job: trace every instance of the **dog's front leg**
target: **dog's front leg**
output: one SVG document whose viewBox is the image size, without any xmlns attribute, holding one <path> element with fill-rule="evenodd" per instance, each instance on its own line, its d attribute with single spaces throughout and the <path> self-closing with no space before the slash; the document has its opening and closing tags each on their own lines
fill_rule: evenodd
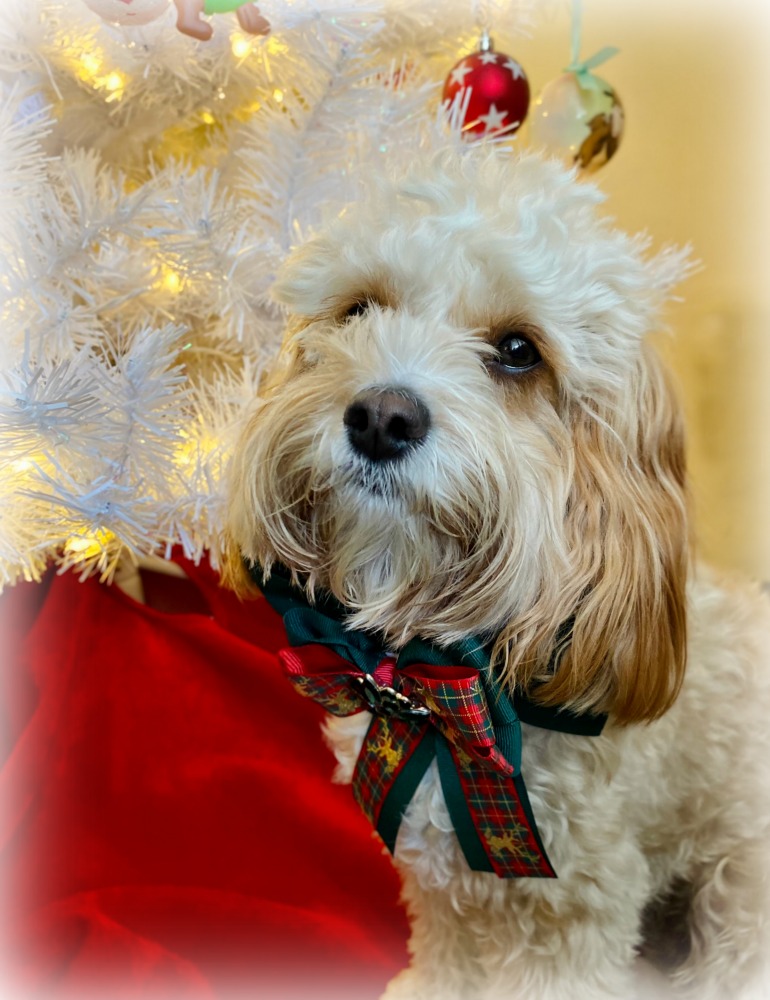
<svg viewBox="0 0 770 1000">
<path fill-rule="evenodd" d="M 412 921 L 411 967 L 395 979 L 383 996 L 386 1000 L 634 1000 L 634 963 L 639 940 L 639 911 L 648 889 L 647 865 L 632 845 L 624 845 L 607 864 L 607 877 L 588 878 L 567 873 L 557 881 L 503 880 L 483 873 L 459 872 L 441 889 L 425 889 L 410 871 L 405 874 L 403 895 Z"/>
<path fill-rule="evenodd" d="M 473 938 L 473 930 L 466 927 L 462 912 L 455 908 L 456 898 L 444 889 L 424 891 L 410 872 L 401 870 L 404 880 L 402 897 L 410 917 L 411 933 L 409 944 L 411 959 L 410 967 L 404 970 L 388 986 L 381 1000 L 482 1000 L 486 995 L 486 973 L 479 957 L 477 944 Z"/>
</svg>

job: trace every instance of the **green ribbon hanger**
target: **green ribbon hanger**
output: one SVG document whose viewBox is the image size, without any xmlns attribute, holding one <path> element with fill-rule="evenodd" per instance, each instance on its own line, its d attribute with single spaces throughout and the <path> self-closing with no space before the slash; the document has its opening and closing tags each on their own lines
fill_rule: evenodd
<svg viewBox="0 0 770 1000">
<path fill-rule="evenodd" d="M 592 70 L 611 58 L 620 51 L 617 47 L 609 46 L 603 48 L 589 58 L 582 60 L 580 58 L 582 23 L 582 0 L 573 0 L 572 16 L 571 51 L 571 61 L 569 66 L 565 67 L 564 72 L 574 73 L 582 90 L 601 90 L 604 86 L 603 81 L 592 74 Z"/>
</svg>

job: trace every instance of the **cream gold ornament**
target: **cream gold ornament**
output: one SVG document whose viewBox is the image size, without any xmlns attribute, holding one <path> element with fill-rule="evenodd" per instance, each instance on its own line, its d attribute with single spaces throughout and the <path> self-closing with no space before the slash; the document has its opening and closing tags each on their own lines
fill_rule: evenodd
<svg viewBox="0 0 770 1000">
<path fill-rule="evenodd" d="M 592 70 L 619 52 L 615 47 L 605 47 L 587 60 L 580 60 L 581 13 L 579 0 L 575 0 L 573 7 L 572 46 L 572 59 L 562 75 L 546 85 L 533 103 L 530 121 L 530 137 L 533 145 L 587 172 L 593 172 L 605 164 L 617 151 L 624 130 L 624 110 L 615 89 L 605 80 L 595 75 Z"/>
<path fill-rule="evenodd" d="M 533 144 L 589 172 L 597 170 L 615 154 L 622 136 L 624 124 L 624 111 L 615 90 L 601 78 L 591 75 L 591 84 L 587 85 L 585 78 L 573 72 L 566 72 L 546 85 L 533 104 L 530 131 Z"/>
</svg>

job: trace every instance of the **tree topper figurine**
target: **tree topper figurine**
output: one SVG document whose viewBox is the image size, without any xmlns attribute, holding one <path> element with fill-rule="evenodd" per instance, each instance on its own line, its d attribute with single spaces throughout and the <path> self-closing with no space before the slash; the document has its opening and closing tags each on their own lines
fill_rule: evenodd
<svg viewBox="0 0 770 1000">
<path fill-rule="evenodd" d="M 235 11 L 242 31 L 255 35 L 267 35 L 270 30 L 270 24 L 260 13 L 258 7 L 249 0 L 173 0 L 177 13 L 177 27 L 180 32 L 200 40 L 208 40 L 213 35 L 213 27 L 201 16 Z M 160 17 L 168 7 L 168 0 L 83 0 L 88 7 L 107 21 L 125 26 L 146 24 Z"/>
<path fill-rule="evenodd" d="M 270 23 L 261 15 L 257 6 L 249 0 L 190 0 L 174 0 L 177 11 L 177 27 L 181 32 L 201 40 L 208 40 L 213 32 L 212 26 L 202 18 L 202 14 L 211 14 L 235 11 L 239 24 L 244 32 L 256 35 L 264 35 L 270 32 Z"/>
</svg>

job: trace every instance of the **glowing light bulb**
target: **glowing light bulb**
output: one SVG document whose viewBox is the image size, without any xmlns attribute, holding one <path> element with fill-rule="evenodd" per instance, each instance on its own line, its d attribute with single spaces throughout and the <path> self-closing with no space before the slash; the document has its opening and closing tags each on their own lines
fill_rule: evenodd
<svg viewBox="0 0 770 1000">
<path fill-rule="evenodd" d="M 183 284 L 182 276 L 178 272 L 163 263 L 159 269 L 159 277 L 155 284 L 158 287 L 172 294 L 176 294 L 181 291 Z"/>
<path fill-rule="evenodd" d="M 210 125 L 214 124 L 216 120 L 214 116 L 211 112 L 207 111 L 203 111 L 201 114 L 201 119 L 205 124 Z"/>
<path fill-rule="evenodd" d="M 93 534 L 83 534 L 71 536 L 66 542 L 64 548 L 66 553 L 75 557 L 80 560 L 84 560 L 98 556 L 102 553 L 107 545 L 114 537 L 112 533 L 101 527 Z"/>
<path fill-rule="evenodd" d="M 163 280 L 163 285 L 166 290 L 173 294 L 177 294 L 181 290 L 182 284 L 182 279 L 176 272 L 169 270 Z"/>
<path fill-rule="evenodd" d="M 96 53 L 84 53 L 80 59 L 80 63 L 84 75 L 91 78 L 95 77 L 99 72 L 102 66 L 102 60 Z"/>
<path fill-rule="evenodd" d="M 242 35 L 234 34 L 231 41 L 231 48 L 234 56 L 239 59 L 243 59 L 250 53 L 252 46 L 251 40 Z"/>
<path fill-rule="evenodd" d="M 271 34 L 263 44 L 266 50 L 269 55 L 281 55 L 286 54 L 289 50 L 289 46 L 277 36 Z"/>
<path fill-rule="evenodd" d="M 218 442 L 205 433 L 198 437 L 189 437 L 177 448 L 174 459 L 175 465 L 186 472 L 202 465 L 219 446 Z"/>
<path fill-rule="evenodd" d="M 36 467 L 36 464 L 34 460 L 30 458 L 22 458 L 24 459 L 19 459 L 12 462 L 10 467 L 13 472 L 18 474 L 22 474 L 30 471 Z"/>
<path fill-rule="evenodd" d="M 273 97 L 277 103 L 282 103 L 284 99 L 284 93 L 281 89 L 277 88 L 273 92 Z"/>
<path fill-rule="evenodd" d="M 125 78 L 121 73 L 114 71 L 107 76 L 105 80 L 105 85 L 108 90 L 112 91 L 116 91 L 124 88 L 126 82 Z"/>
<path fill-rule="evenodd" d="M 95 544 L 95 538 L 87 536 L 78 536 L 69 538 L 65 544 L 65 550 L 73 554 L 86 554 Z"/>
</svg>

